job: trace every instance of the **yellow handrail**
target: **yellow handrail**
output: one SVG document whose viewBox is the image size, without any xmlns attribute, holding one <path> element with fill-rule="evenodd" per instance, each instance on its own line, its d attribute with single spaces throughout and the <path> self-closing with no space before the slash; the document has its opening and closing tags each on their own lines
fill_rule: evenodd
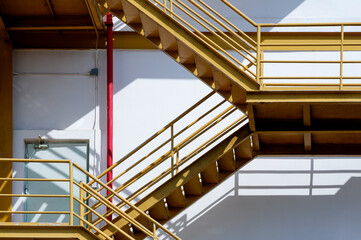
<svg viewBox="0 0 361 240">
<path fill-rule="evenodd" d="M 36 214 L 59 215 L 64 214 L 69 216 L 69 221 L 66 223 L 56 224 L 58 225 L 62 225 L 66 224 L 72 226 L 78 225 L 78 224 L 74 222 L 75 218 L 79 219 L 79 225 L 85 228 L 90 232 L 99 235 L 108 240 L 112 240 L 112 236 L 108 235 L 98 227 L 99 223 L 102 222 L 109 224 L 122 234 L 128 239 L 135 239 L 106 218 L 103 214 L 99 213 L 90 206 L 85 199 L 85 193 L 95 199 L 103 205 L 107 207 L 133 225 L 142 231 L 148 236 L 156 240 L 158 236 L 154 233 L 154 229 L 150 231 L 138 221 L 125 212 L 118 208 L 111 202 L 86 184 L 78 182 L 74 179 L 74 168 L 78 172 L 82 172 L 86 176 L 93 180 L 112 193 L 117 198 L 131 209 L 135 210 L 142 216 L 149 220 L 153 225 L 155 229 L 162 229 L 163 232 L 175 239 L 180 240 L 179 238 L 145 213 L 143 212 L 127 200 L 119 195 L 113 190 L 104 185 L 102 182 L 78 165 L 68 160 L 25 159 L 12 159 L 8 158 L 4 159 L 0 158 L 0 162 L 33 163 L 67 164 L 69 166 L 68 170 L 69 176 L 65 178 L 59 179 L 23 178 L 25 177 L 18 178 L 6 177 L 1 178 L 2 181 L 29 181 L 54 182 L 69 182 L 69 194 L 34 194 L 18 193 L 0 194 L 0 197 L 24 197 L 28 198 L 35 197 L 42 197 L 51 198 L 56 197 L 69 199 L 69 210 L 65 211 L 59 211 L 55 210 L 47 211 L 41 210 L 37 211 L 33 210 L 14 210 L 0 211 L 3 214 Z M 93 214 L 102 220 L 95 223 L 87 219 L 84 213 L 84 209 L 88 209 Z M 12 223 L 4 223 L 1 225 L 28 225 L 24 222 L 16 223 L 10 222 Z M 79 188 L 79 199 L 74 192 L 74 187 Z M 74 207 L 74 201 L 79 203 L 79 209 L 75 210 Z"/>
</svg>

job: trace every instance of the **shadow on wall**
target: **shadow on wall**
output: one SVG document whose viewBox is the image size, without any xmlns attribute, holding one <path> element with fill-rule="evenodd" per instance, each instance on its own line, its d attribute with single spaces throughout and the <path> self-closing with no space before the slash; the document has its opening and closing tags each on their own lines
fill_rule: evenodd
<svg viewBox="0 0 361 240">
<path fill-rule="evenodd" d="M 228 0 L 230 3 L 239 9 L 245 14 L 249 17 L 256 22 L 262 22 L 263 19 L 267 19 L 269 23 L 270 22 L 274 23 L 279 22 L 286 17 L 306 0 L 287 0 L 289 1 L 281 0 L 275 0 L 271 1 L 267 0 L 251 0 L 253 1 L 245 0 Z M 219 6 L 216 1 L 208 1 L 211 6 L 215 9 L 219 10 Z M 236 18 L 234 11 L 231 16 Z"/>
<path fill-rule="evenodd" d="M 255 240 L 275 239 L 280 240 L 305 240 L 325 240 L 358 239 L 361 234 L 360 226 L 361 222 L 361 178 L 356 176 L 360 176 L 361 170 L 337 170 L 315 171 L 311 169 L 308 173 L 311 184 L 307 186 L 300 184 L 276 186 L 267 183 L 267 178 L 265 186 L 247 186 L 239 184 L 240 176 L 245 173 L 241 170 L 231 177 L 235 184 L 232 189 L 220 186 L 210 192 L 218 191 L 217 198 L 212 198 L 213 194 L 204 197 L 211 198 L 207 207 L 201 206 L 202 210 L 190 206 L 198 212 L 195 216 L 190 212 L 182 214 L 173 222 L 166 225 L 170 229 L 183 239 L 193 239 L 202 240 L 215 239 L 232 240 L 236 239 Z M 304 174 L 304 171 L 263 171 L 267 174 Z M 244 189 L 258 190 L 258 196 L 243 193 Z M 320 181 L 318 175 L 325 175 L 329 176 L 328 182 L 332 185 Z M 304 189 L 304 194 L 291 192 L 295 189 Z M 281 189 L 284 193 L 273 194 L 277 189 Z M 322 190 L 317 193 L 313 193 L 314 190 Z M 262 171 L 257 171 L 257 174 L 262 174 Z M 318 186 L 312 183 L 319 182 Z M 311 158 L 311 164 L 315 161 Z M 317 176 L 315 180 L 313 175 Z"/>
</svg>

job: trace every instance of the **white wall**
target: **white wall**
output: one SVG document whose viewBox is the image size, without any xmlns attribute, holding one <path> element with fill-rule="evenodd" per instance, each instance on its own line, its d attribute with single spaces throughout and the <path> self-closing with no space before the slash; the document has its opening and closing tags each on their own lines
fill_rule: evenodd
<svg viewBox="0 0 361 240">
<path fill-rule="evenodd" d="M 295 158 L 258 158 L 207 195 L 173 219 L 167 226 L 176 231 L 184 239 L 281 239 L 342 239 L 355 239 L 360 234 L 358 226 L 361 222 L 358 212 L 359 194 L 358 184 L 361 167 L 361 158 L 327 158 L 321 159 Z M 106 121 L 106 60 L 104 51 L 98 51 L 98 65 L 100 74 L 98 78 L 86 76 L 60 76 L 36 74 L 14 76 L 14 158 L 24 158 L 24 138 L 35 138 L 40 134 L 43 138 L 62 139 L 89 139 L 93 171 L 97 174 L 105 165 Z M 128 51 L 120 50 L 114 52 L 115 67 L 114 98 L 114 160 L 119 159 L 209 92 L 210 89 L 159 51 Z M 14 73 L 60 73 L 87 74 L 95 65 L 96 51 L 66 51 L 14 50 Z M 322 73 L 328 73 L 326 68 Z"/>
<path fill-rule="evenodd" d="M 229 2 L 239 9 L 254 21 L 257 23 L 293 23 L 338 22 L 361 22 L 359 11 L 361 4 L 358 0 L 344 0 L 342 1 L 336 0 L 277 0 L 273 1 L 267 0 L 229 0 Z M 205 0 L 205 2 L 243 30 L 244 31 L 256 31 L 256 29 L 239 17 L 240 16 L 219 1 L 211 0 Z M 127 31 L 132 30 L 118 19 L 114 19 L 115 25 L 115 29 L 121 31 Z M 316 31 L 330 31 L 335 30 L 335 28 L 307 28 Z M 291 28 L 276 28 L 268 30 L 275 31 L 295 31 Z M 181 16 L 190 21 L 190 17 L 179 11 L 178 11 Z M 205 30 L 204 28 L 197 24 L 195 26 L 199 29 Z M 298 28 L 296 31 L 303 31 L 304 30 Z M 361 29 L 357 28 L 359 32 Z M 182 1 L 186 3 L 188 1 Z"/>
<path fill-rule="evenodd" d="M 361 222 L 360 210 L 361 190 L 360 186 L 361 180 L 361 158 L 337 157 L 311 158 L 307 157 L 299 158 L 275 158 L 259 157 L 250 163 L 169 222 L 166 226 L 174 231 L 183 239 L 195 239 L 199 240 L 216 239 L 232 240 L 236 239 L 259 240 L 270 239 L 287 240 L 291 239 L 300 240 L 304 239 L 319 240 L 358 239 L 361 233 L 359 226 Z"/>
</svg>

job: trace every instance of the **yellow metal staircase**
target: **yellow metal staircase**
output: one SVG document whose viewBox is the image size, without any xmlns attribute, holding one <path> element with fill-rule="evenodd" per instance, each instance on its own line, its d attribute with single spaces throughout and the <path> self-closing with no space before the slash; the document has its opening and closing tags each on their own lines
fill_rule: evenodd
<svg viewBox="0 0 361 240">
<path fill-rule="evenodd" d="M 360 61 L 349 61 L 344 59 L 343 53 L 346 49 L 359 43 L 353 43 L 348 40 L 344 28 L 353 24 L 343 23 L 330 24 L 340 28 L 340 42 L 336 44 L 341 58 L 337 61 L 327 61 L 297 60 L 291 61 L 263 60 L 263 51 L 272 44 L 262 42 L 262 28 L 275 27 L 286 27 L 329 26 L 325 24 L 291 24 L 287 25 L 257 24 L 226 0 L 218 1 L 245 21 L 255 29 L 255 37 L 251 37 L 205 2 L 201 0 L 113 0 L 103 1 L 99 0 L 100 7 L 111 12 L 210 87 L 213 91 L 97 177 L 94 176 L 69 161 L 62 162 L 69 165 L 69 178 L 65 179 L 69 184 L 70 194 L 66 196 L 70 200 L 68 213 L 70 226 L 74 227 L 74 219 L 78 219 L 80 228 L 73 229 L 82 239 L 84 234 L 88 234 L 90 239 L 142 239 L 146 237 L 157 239 L 163 235 L 176 239 L 180 239 L 162 225 L 234 173 L 257 155 L 326 154 L 361 154 L 356 145 L 361 143 L 361 119 L 360 94 L 355 90 L 360 90 L 361 83 L 347 81 L 361 79 L 357 76 L 343 76 L 343 64 L 361 63 Z M 263 65 L 280 63 L 327 63 L 340 65 L 340 76 L 306 77 L 275 76 L 267 77 L 263 72 Z M 225 99 L 197 117 L 180 130 L 176 131 L 175 125 L 216 93 Z M 302 79 L 337 80 L 332 83 L 305 83 L 301 82 L 281 83 L 270 80 L 304 80 Z M 83 172 L 91 180 L 87 183 L 77 182 L 73 180 L 72 169 Z M 8 237 L 23 237 L 6 228 L 0 229 Z M 109 171 L 114 171 L 114 178 L 105 184 L 102 179 Z M 155 146 L 144 154 L 143 150 L 159 139 Z M 30 160 L 1 159 L 2 161 L 25 162 Z M 79 213 L 73 210 L 74 201 L 80 206 Z M 316 43 L 302 43 L 294 46 L 305 47 Z M 108 186 L 112 183 L 122 183 L 113 189 Z M 79 197 L 74 195 L 74 188 L 79 189 Z M 40 235 L 35 238 L 45 238 L 49 235 Z M 237 109 L 248 115 L 234 116 L 241 113 Z M 15 181 L 4 177 L 2 181 Z M 160 137 L 166 133 L 170 136 L 165 138 Z M 277 47 L 288 46 L 285 42 Z M 13 197 L 5 194 L 0 197 Z M 216 127 L 222 125 L 221 130 Z M 41 162 L 47 160 L 35 160 Z"/>
<path fill-rule="evenodd" d="M 214 89 L 233 104 L 243 110 L 245 110 L 246 97 L 246 91 L 254 91 L 259 90 L 259 85 L 257 82 L 257 75 L 255 66 L 257 65 L 257 44 L 253 39 L 229 22 L 217 13 L 222 18 L 215 18 L 220 24 L 220 28 L 231 30 L 226 34 L 208 21 L 200 25 L 209 29 L 212 36 L 203 33 L 194 26 L 188 23 L 172 9 L 176 7 L 188 14 L 193 12 L 192 21 L 197 21 L 197 17 L 202 17 L 196 13 L 187 5 L 182 1 L 165 1 L 161 3 L 157 1 L 139 0 L 120 0 L 118 1 L 108 1 L 106 5 L 112 13 L 143 36 L 150 40 L 153 44 L 164 52 L 209 86 Z M 194 0 L 185 2 L 194 4 L 202 10 L 209 6 L 204 3 L 203 7 Z M 225 50 L 225 46 L 235 51 L 237 56 L 234 56 Z M 238 30 L 232 30 L 226 26 L 227 22 Z M 212 30 L 206 25 L 209 25 L 218 30 Z M 245 61 L 237 60 L 242 57 Z"/>
</svg>

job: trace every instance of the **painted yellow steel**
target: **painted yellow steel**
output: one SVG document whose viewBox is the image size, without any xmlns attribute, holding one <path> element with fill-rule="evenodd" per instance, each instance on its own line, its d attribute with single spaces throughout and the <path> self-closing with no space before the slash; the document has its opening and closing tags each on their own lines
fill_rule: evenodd
<svg viewBox="0 0 361 240">
<path fill-rule="evenodd" d="M 157 236 L 138 221 L 134 219 L 125 212 L 118 208 L 105 197 L 104 197 L 90 187 L 90 185 L 75 181 L 73 174 L 75 168 L 75 172 L 81 172 L 101 186 L 109 191 L 122 203 L 126 204 L 128 208 L 133 209 L 153 224 L 158 229 L 160 229 L 174 239 L 181 240 L 179 238 L 153 219 L 139 209 L 129 201 L 122 197 L 84 169 L 69 160 L 53 160 L 31 159 L 15 159 L 7 158 L 5 159 L 0 159 L 0 163 L 25 163 L 29 162 L 63 164 L 68 164 L 69 177 L 64 179 L 52 179 L 22 178 L 14 179 L 10 176 L 1 178 L 2 181 L 25 181 L 29 180 L 36 181 L 42 181 L 55 182 L 59 181 L 64 182 L 69 182 L 69 194 L 31 194 L 1 193 L 0 196 L 0 200 L 5 197 L 25 197 L 64 198 L 69 198 L 69 211 L 36 211 L 0 210 L 0 214 L 53 214 L 57 215 L 64 214 L 69 215 L 69 222 L 65 223 L 70 227 L 74 226 L 74 219 L 78 217 L 80 226 L 85 227 L 91 235 L 94 230 L 96 235 L 102 239 L 112 240 L 111 235 L 108 235 L 98 227 L 98 224 L 104 222 L 112 226 L 120 233 L 129 239 L 135 239 L 108 220 L 104 214 L 98 212 L 90 206 L 85 198 L 85 193 L 93 199 L 95 199 L 103 206 L 107 207 L 127 221 L 138 228 L 148 236 L 157 240 Z M 63 223 L 27 223 L 23 222 L 17 223 L 11 223 L 1 222 L 0 225 L 10 227 L 15 225 L 22 226 L 30 225 L 31 226 L 37 226 L 41 225 L 45 226 L 64 225 Z M 94 223 L 86 218 L 84 211 L 84 209 L 89 209 L 89 211 L 99 217 L 101 221 Z M 79 212 L 76 212 L 74 208 L 74 201 L 78 201 L 80 205 Z M 74 196 L 74 186 L 79 187 L 79 198 Z"/>
<path fill-rule="evenodd" d="M 1 97 L 0 106 L 1 111 L 0 118 L 0 132 L 1 136 L 0 141 L 0 157 L 12 157 L 13 147 L 12 138 L 13 140 L 13 81 L 12 70 L 13 72 L 12 63 L 12 45 L 9 39 L 9 37 L 2 20 L 0 16 L 0 99 Z M 0 169 L 0 177 L 8 178 L 12 176 L 12 162 L 2 162 Z M 0 210 L 7 211 L 11 210 L 12 198 L 0 198 Z M 0 192 L 5 193 L 12 193 L 12 181 L 2 181 L 0 184 Z M 0 214 L 0 222 L 11 222 L 11 214 Z"/>
<path fill-rule="evenodd" d="M 227 127 L 197 148 L 181 159 L 177 161 L 176 170 L 183 166 L 189 160 L 195 156 L 225 135 L 237 127 L 248 118 L 244 116 L 239 119 L 227 126 Z M 207 123 L 176 146 L 174 148 L 178 156 L 180 150 L 206 131 L 216 124 L 221 121 L 225 118 L 235 110 L 234 108 L 230 107 L 215 117 Z M 170 152 L 168 152 L 162 156 L 162 157 L 151 164 L 146 168 L 137 174 L 115 190 L 117 193 L 123 190 L 131 184 L 139 180 L 139 178 L 143 176 L 153 169 L 165 160 L 170 158 Z M 172 167 L 165 170 L 160 174 L 153 179 L 148 181 L 147 185 L 144 185 L 127 197 L 130 201 L 134 199 L 149 189 L 174 171 L 174 167 Z M 185 130 L 213 111 L 217 109 L 220 105 L 219 103 L 217 106 L 206 113 L 176 134 L 173 136 L 177 136 Z M 129 171 L 132 167 L 137 166 L 142 162 L 138 161 L 119 175 L 114 178 L 116 179 L 125 173 Z M 120 203 L 117 206 L 120 208 L 124 206 L 124 204 Z M 111 194 L 106 197 L 109 199 L 114 196 Z M 109 211 L 105 214 L 108 216 L 113 212 Z M 93 222 L 98 223 L 100 219 L 98 218 Z M 100 187 L 97 191 L 100 191 L 104 187 Z M 94 205 L 94 209 L 98 207 L 98 205 Z M 143 161 L 145 158 L 140 159 Z M 113 183 L 114 177 L 112 181 Z"/>
<path fill-rule="evenodd" d="M 299 79 L 331 79 L 338 80 L 338 90 L 357 90 L 347 79 L 357 79 L 361 80 L 361 76 L 344 76 L 344 64 L 357 63 L 357 61 L 348 61 L 344 59 L 344 51 L 356 50 L 361 50 L 361 44 L 354 33 L 345 32 L 345 26 L 361 26 L 361 23 L 349 23 L 345 22 L 337 23 L 316 23 L 276 24 L 258 24 L 251 19 L 227 0 L 221 0 L 219 4 L 223 4 L 233 11 L 250 24 L 257 29 L 255 33 L 245 33 L 209 5 L 202 1 L 188 0 L 184 1 L 178 0 L 124 0 L 142 12 L 148 14 L 150 11 L 149 3 L 162 10 L 162 14 L 168 15 L 175 22 L 191 32 L 201 43 L 214 51 L 221 53 L 224 58 L 230 60 L 230 64 L 235 63 L 240 66 L 239 70 L 245 73 L 249 77 L 259 83 L 258 89 L 270 91 L 274 90 L 278 91 L 285 87 L 296 91 L 302 90 L 296 86 L 299 84 L 312 91 L 322 89 L 325 84 L 320 82 L 318 85 L 319 89 L 315 88 L 315 81 L 311 84 L 291 81 L 278 83 L 278 81 L 264 81 L 266 80 Z M 263 68 L 270 64 L 291 64 L 296 64 L 301 63 L 324 64 L 339 64 L 340 73 L 339 76 L 322 76 L 318 77 L 306 76 L 270 76 L 264 75 Z M 282 61 L 272 60 L 263 60 L 261 56 L 264 51 L 273 50 L 288 50 L 292 49 L 296 50 L 305 51 L 318 49 L 323 51 L 331 49 L 340 53 L 340 57 L 339 61 L 287 60 Z M 306 37 L 300 39 L 294 36 L 291 42 L 282 37 L 278 39 L 269 36 L 283 36 L 285 33 L 269 33 L 265 31 L 269 28 L 287 28 L 292 27 L 298 37 L 306 28 L 319 27 L 325 29 L 329 27 L 339 27 L 340 31 L 336 33 L 322 33 L 322 38 L 312 37 L 312 32 L 306 32 Z M 233 50 L 249 62 L 245 64 L 227 52 L 227 50 Z M 164 26 L 160 15 L 153 13 L 148 16 L 157 23 Z M 178 13 L 181 12 L 193 20 L 189 21 Z M 208 31 L 202 33 L 196 25 Z M 182 38 L 171 31 L 170 32 L 178 39 Z M 279 71 L 280 74 L 285 74 L 285 71 Z M 242 86 L 247 92 L 251 91 Z M 301 32 L 296 32 L 298 27 Z M 292 38 L 289 33 L 287 38 Z M 114 0 L 120 4 L 120 0 Z M 193 49 L 193 46 L 186 44 Z M 338 39 L 335 34 L 339 34 Z M 196 50 L 195 53 L 201 53 Z M 254 64 L 255 68 L 251 68 Z M 283 66 L 287 69 L 287 65 Z M 347 88 L 343 87 L 347 84 Z M 233 30 L 236 29 L 237 33 Z"/>
</svg>

